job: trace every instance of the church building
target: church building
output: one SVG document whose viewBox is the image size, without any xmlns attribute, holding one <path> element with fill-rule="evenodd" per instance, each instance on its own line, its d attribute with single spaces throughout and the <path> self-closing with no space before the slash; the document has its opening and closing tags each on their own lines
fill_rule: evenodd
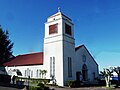
<svg viewBox="0 0 120 90">
<path fill-rule="evenodd" d="M 27 77 L 30 76 L 30 78 L 43 78 L 50 79 L 55 81 L 57 85 L 62 86 L 67 85 L 67 81 L 70 80 L 81 80 L 84 82 L 90 82 L 88 83 L 96 82 L 96 78 L 97 78 L 99 73 L 98 70 L 98 65 L 90 53 L 85 46 L 86 45 L 75 46 L 74 31 L 74 25 L 71 19 L 62 13 L 61 12 L 59 9 L 58 12 L 55 14 L 47 18 L 47 22 L 45 23 L 45 27 L 44 46 L 44 52 L 33 53 L 21 55 L 19 55 L 14 58 L 8 62 L 4 64 L 6 66 L 6 70 L 9 75 L 13 75 L 15 71 L 19 71 L 23 77 Z M 40 71 L 41 70 L 46 70 L 47 72 L 45 76 L 41 76 Z"/>
</svg>

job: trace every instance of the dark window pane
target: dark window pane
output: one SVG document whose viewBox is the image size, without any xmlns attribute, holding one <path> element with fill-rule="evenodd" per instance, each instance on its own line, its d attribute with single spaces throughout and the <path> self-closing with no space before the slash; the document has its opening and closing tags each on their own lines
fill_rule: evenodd
<svg viewBox="0 0 120 90">
<path fill-rule="evenodd" d="M 53 24 L 55 25 L 50 25 L 49 28 L 49 34 L 59 33 L 58 32 L 58 24 Z"/>
<path fill-rule="evenodd" d="M 65 33 L 71 35 L 72 35 L 71 29 L 71 25 L 70 27 L 69 25 L 65 23 Z"/>
</svg>

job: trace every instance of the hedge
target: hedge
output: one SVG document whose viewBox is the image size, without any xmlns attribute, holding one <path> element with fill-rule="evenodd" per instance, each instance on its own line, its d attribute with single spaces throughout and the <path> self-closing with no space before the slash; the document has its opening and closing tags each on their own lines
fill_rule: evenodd
<svg viewBox="0 0 120 90">
<path fill-rule="evenodd" d="M 32 83 L 38 83 L 42 82 L 42 83 L 46 84 L 50 82 L 50 79 L 46 79 L 36 78 L 29 78 L 29 81 Z M 19 81 L 19 80 L 28 81 L 28 78 L 20 77 L 15 78 Z"/>
</svg>

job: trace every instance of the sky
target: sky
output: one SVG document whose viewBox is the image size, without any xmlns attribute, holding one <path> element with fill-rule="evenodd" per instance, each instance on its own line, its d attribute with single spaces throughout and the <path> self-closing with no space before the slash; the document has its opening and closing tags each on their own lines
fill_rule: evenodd
<svg viewBox="0 0 120 90">
<path fill-rule="evenodd" d="M 13 52 L 14 55 L 24 54 L 34 52 L 39 52 L 43 51 L 43 47 L 44 31 L 45 29 L 44 24 L 49 16 L 50 16 L 56 13 L 59 6 L 61 8 L 61 12 L 70 18 L 71 18 L 74 24 L 74 30 L 75 42 L 76 46 L 83 44 L 85 45 L 92 55 L 98 64 L 100 69 L 101 70 L 109 66 L 120 66 L 120 14 L 120 0 L 0 0 L 0 24 L 4 30 L 8 29 L 9 31 L 11 41 L 14 43 Z"/>
</svg>

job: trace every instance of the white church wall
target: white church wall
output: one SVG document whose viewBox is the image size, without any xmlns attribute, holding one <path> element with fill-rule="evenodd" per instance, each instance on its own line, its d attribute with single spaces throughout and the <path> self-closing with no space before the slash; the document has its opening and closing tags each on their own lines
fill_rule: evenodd
<svg viewBox="0 0 120 90">
<path fill-rule="evenodd" d="M 75 61 L 74 63 L 75 57 L 74 58 L 75 54 L 74 44 L 71 43 L 71 44 L 65 41 L 64 42 L 64 54 L 63 52 L 64 56 L 64 84 L 67 85 L 67 81 L 70 80 L 75 80 L 75 71 L 74 67 L 75 65 Z M 68 74 L 69 73 L 68 68 L 68 60 L 69 56 L 71 59 L 72 68 L 71 66 L 72 70 L 72 75 L 70 78 Z M 68 46 L 68 44 L 69 44 L 69 45 Z"/>
<path fill-rule="evenodd" d="M 53 57 L 51 58 L 55 57 L 55 78 L 57 82 L 57 84 L 62 85 L 63 85 L 63 53 L 62 55 L 63 49 L 61 48 L 62 46 L 62 42 L 56 42 L 52 43 L 46 44 L 44 46 L 44 52 L 45 50 L 44 57 L 44 66 L 47 70 L 48 71 L 47 76 L 47 78 L 51 78 L 50 75 L 50 58 Z"/>
<path fill-rule="evenodd" d="M 30 76 L 30 78 L 42 78 L 42 76 L 41 76 L 39 71 L 42 70 L 44 70 L 43 65 L 32 65 L 28 66 L 17 66 L 5 67 L 8 74 L 12 76 L 15 75 L 16 76 L 20 76 L 18 75 L 13 71 L 15 70 L 19 70 L 22 74 L 21 78 L 22 77 L 26 77 Z M 38 69 L 38 74 L 37 72 Z M 44 76 L 44 78 L 45 78 L 45 77 Z"/>
<path fill-rule="evenodd" d="M 62 14 L 61 13 L 57 13 L 51 16 L 47 19 L 47 22 L 53 22 L 53 20 L 60 20 L 58 19 L 63 18 L 58 14 Z"/>
<path fill-rule="evenodd" d="M 84 46 L 82 47 L 78 50 L 76 52 L 76 61 L 77 59 L 76 64 L 77 65 L 76 68 L 77 71 L 81 71 L 82 73 L 82 68 L 83 64 L 86 64 L 87 65 L 88 73 L 88 80 L 91 81 L 95 81 L 95 78 L 98 77 L 98 66 L 88 52 L 85 48 Z M 82 57 L 83 57 L 84 54 L 86 57 L 86 62 L 84 62 Z M 94 75 L 95 72 L 95 77 Z"/>
<path fill-rule="evenodd" d="M 47 38 L 45 39 L 52 37 L 60 35 L 59 36 L 61 35 L 63 31 L 62 26 L 62 21 L 60 16 L 59 19 L 57 19 L 53 20 L 55 18 L 49 18 L 52 19 L 52 21 L 50 22 L 46 22 L 45 25 L 45 34 L 44 38 Z M 52 25 L 57 24 L 58 22 L 58 26 L 59 30 L 58 28 L 58 33 L 49 35 L 49 26 Z M 54 39 L 53 37 L 52 39 Z M 49 21 L 49 20 L 48 19 L 48 21 Z M 56 39 L 55 38 L 55 40 L 56 40 Z"/>
<path fill-rule="evenodd" d="M 47 76 L 47 78 L 51 79 L 49 78 L 51 78 L 50 75 L 50 60 L 51 56 L 53 58 L 54 56 L 55 60 L 55 78 L 57 82 L 56 83 L 61 86 L 63 86 L 63 52 L 62 54 L 63 50 L 63 44 L 62 39 L 63 41 L 62 32 L 63 32 L 62 29 L 63 31 L 62 26 L 63 28 L 62 24 L 62 20 L 60 18 L 62 17 L 59 17 L 59 20 L 58 18 L 54 20 L 53 21 L 54 17 L 51 22 L 51 19 L 50 22 L 45 23 L 45 31 L 44 46 L 44 66 L 47 70 L 48 71 Z M 49 35 L 49 26 L 54 24 L 58 23 L 58 33 L 52 34 Z M 47 18 L 50 19 L 52 18 Z"/>
<path fill-rule="evenodd" d="M 63 16 L 62 15 L 63 19 L 63 23 L 62 21 L 63 25 L 63 35 L 64 33 L 63 38 L 63 50 L 64 48 L 63 57 L 64 57 L 63 61 L 64 59 L 63 64 L 63 69 L 64 81 L 64 85 L 67 85 L 67 81 L 70 80 L 75 80 L 75 74 L 73 73 L 75 73 L 74 69 L 75 71 L 74 66 L 75 66 L 74 64 L 75 62 L 74 61 L 75 57 L 74 59 L 75 53 L 75 43 L 74 39 L 73 26 L 72 22 L 67 18 Z M 65 33 L 65 23 L 70 26 L 71 26 L 71 34 L 73 35 L 69 35 Z M 72 73 L 71 71 L 72 75 L 71 77 L 67 74 L 69 74 L 68 67 L 68 59 L 70 59 L 71 57 L 71 63 Z"/>
</svg>

